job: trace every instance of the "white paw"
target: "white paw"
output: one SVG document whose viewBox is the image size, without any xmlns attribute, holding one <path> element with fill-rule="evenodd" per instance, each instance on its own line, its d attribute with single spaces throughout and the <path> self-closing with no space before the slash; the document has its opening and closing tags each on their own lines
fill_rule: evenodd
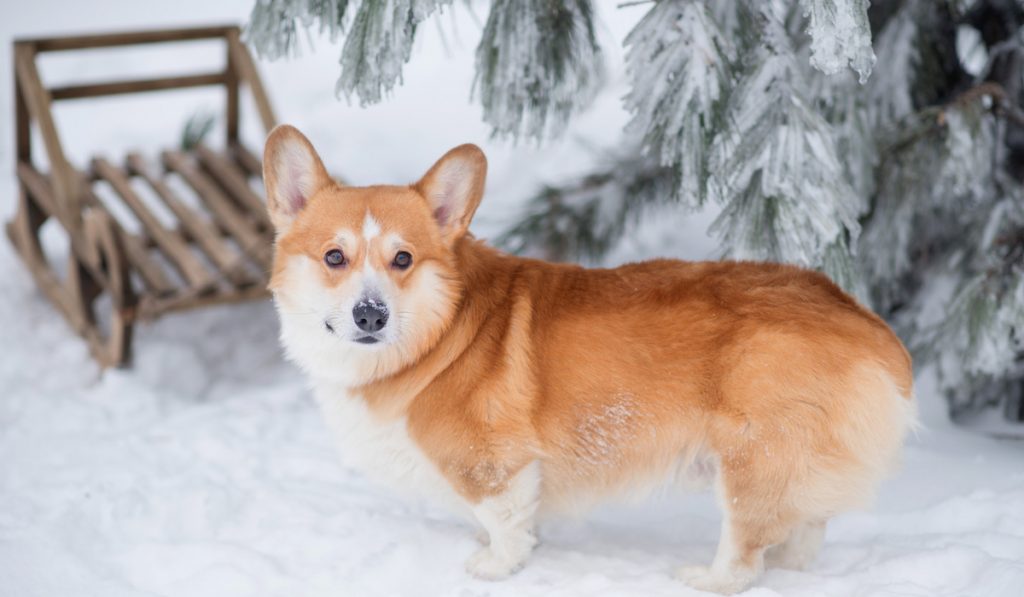
<svg viewBox="0 0 1024 597">
<path fill-rule="evenodd" d="M 497 553 L 489 547 L 484 547 L 471 556 L 466 563 L 466 570 L 475 577 L 484 580 L 497 580 L 505 578 L 523 567 L 526 557 L 517 557 Z"/>
<path fill-rule="evenodd" d="M 752 579 L 748 578 L 744 575 L 738 576 L 716 574 L 708 566 L 684 566 L 678 570 L 677 577 L 694 589 L 728 595 L 732 595 L 745 589 L 750 583 Z"/>
</svg>

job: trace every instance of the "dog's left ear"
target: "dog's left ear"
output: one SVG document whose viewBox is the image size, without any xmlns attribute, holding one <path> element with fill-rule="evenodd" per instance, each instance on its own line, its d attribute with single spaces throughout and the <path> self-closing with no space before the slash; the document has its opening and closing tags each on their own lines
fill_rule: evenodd
<svg viewBox="0 0 1024 597">
<path fill-rule="evenodd" d="M 486 179 L 487 161 L 483 152 L 478 146 L 471 144 L 464 144 L 449 151 L 413 186 L 427 201 L 439 226 L 445 242 L 452 243 L 466 233 L 472 218 L 482 198 Z"/>
</svg>

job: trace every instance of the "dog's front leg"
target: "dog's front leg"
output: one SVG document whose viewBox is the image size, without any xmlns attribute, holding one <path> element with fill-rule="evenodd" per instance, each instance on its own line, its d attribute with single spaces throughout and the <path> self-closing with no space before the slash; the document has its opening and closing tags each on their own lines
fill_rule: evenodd
<svg viewBox="0 0 1024 597">
<path fill-rule="evenodd" d="M 509 480 L 504 492 L 483 498 L 472 506 L 473 513 L 488 535 L 489 543 L 471 556 L 466 565 L 468 572 L 481 579 L 493 580 L 503 578 L 515 572 L 522 567 L 536 544 L 535 518 L 540 492 L 540 465 L 535 461 L 524 467 Z"/>
</svg>

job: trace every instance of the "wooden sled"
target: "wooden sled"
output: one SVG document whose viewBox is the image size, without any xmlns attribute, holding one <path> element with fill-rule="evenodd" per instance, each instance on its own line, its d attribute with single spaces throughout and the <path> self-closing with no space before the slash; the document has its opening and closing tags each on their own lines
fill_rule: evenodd
<svg viewBox="0 0 1024 597">
<path fill-rule="evenodd" d="M 18 210 L 6 227 L 8 236 L 40 288 L 88 344 L 91 352 L 103 367 L 130 363 L 133 325 L 137 321 L 203 305 L 235 302 L 265 297 L 273 234 L 262 198 L 250 183 L 261 176 L 261 161 L 239 141 L 239 94 L 243 85 L 249 89 L 265 129 L 270 130 L 276 121 L 251 56 L 240 40 L 238 27 L 227 26 L 15 41 L 16 172 L 19 185 Z M 51 110 L 53 101 L 221 84 L 226 90 L 226 151 L 220 152 L 201 145 L 192 151 L 168 150 L 160 154 L 157 166 L 132 153 L 119 164 L 97 156 L 81 171 L 67 161 Z M 225 41 L 226 67 L 223 71 L 190 75 L 44 88 L 36 63 L 38 53 L 197 40 L 218 39 Z M 40 240 L 40 229 L 51 217 L 67 232 L 69 251 L 66 275 L 60 276 L 47 259 Z M 32 162 L 32 125 L 36 126 L 48 159 L 48 171 Z M 170 226 L 155 215 L 152 201 L 162 202 L 177 222 Z M 132 227 L 124 224 L 125 212 L 138 221 Z M 123 204 L 117 212 L 110 208 L 113 200 Z M 171 175 L 186 185 L 169 185 Z M 100 194 L 96 185 L 103 185 L 108 192 Z"/>
</svg>

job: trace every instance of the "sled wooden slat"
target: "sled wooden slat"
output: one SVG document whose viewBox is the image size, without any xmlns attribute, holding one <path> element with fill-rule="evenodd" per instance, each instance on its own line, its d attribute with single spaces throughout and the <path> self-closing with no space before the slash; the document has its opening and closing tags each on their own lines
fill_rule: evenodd
<svg viewBox="0 0 1024 597">
<path fill-rule="evenodd" d="M 245 260 L 244 256 L 233 250 L 225 243 L 221 234 L 214 224 L 184 204 L 164 180 L 152 174 L 140 155 L 130 153 L 125 160 L 129 172 L 145 181 L 179 220 L 189 236 L 233 286 L 249 286 L 257 281 L 246 273 Z"/>
<path fill-rule="evenodd" d="M 230 32 L 239 30 L 233 25 L 219 26 L 108 33 L 101 34 L 28 39 L 23 42 L 31 44 L 41 52 L 75 50 L 149 44 L 155 43 L 176 42 L 223 38 Z"/>
<path fill-rule="evenodd" d="M 53 100 L 75 99 L 143 92 L 158 91 L 205 86 L 224 85 L 227 81 L 227 73 L 214 73 L 145 79 L 138 79 L 56 87 L 50 89 L 50 94 Z"/>
<path fill-rule="evenodd" d="M 65 227 L 77 227 L 80 211 L 77 204 L 78 192 L 76 181 L 72 173 L 72 169 L 65 156 L 52 114 L 50 93 L 43 87 L 35 62 L 36 53 L 34 48 L 16 43 L 14 50 L 15 55 L 16 91 L 23 99 L 31 120 L 37 124 L 50 164 L 54 179 L 55 198 L 57 213 L 62 213 Z"/>
<path fill-rule="evenodd" d="M 234 144 L 231 148 L 231 152 L 234 157 L 236 162 L 243 168 L 249 176 L 261 176 L 262 170 L 262 161 L 241 144 Z"/>
<path fill-rule="evenodd" d="M 261 79 L 258 74 L 251 55 L 240 40 L 240 31 L 235 28 L 226 33 L 227 45 L 231 64 L 237 71 L 238 76 L 249 88 L 264 128 L 268 133 L 276 125 L 276 119 Z"/>
<path fill-rule="evenodd" d="M 268 133 L 275 123 L 273 111 L 251 56 L 235 25 L 15 40 L 13 46 L 17 211 L 6 227 L 8 237 L 39 288 L 87 344 L 92 354 L 104 366 L 126 365 L 131 358 L 134 323 L 173 311 L 267 297 L 266 285 L 272 252 L 273 230 L 258 188 L 262 162 L 239 139 L 242 92 L 251 94 L 256 115 Z M 67 160 L 53 112 L 53 103 L 68 100 L 192 88 L 202 86 L 223 86 L 226 96 L 224 150 L 202 145 L 194 149 L 157 151 L 163 168 L 150 167 L 140 154 L 130 153 L 121 163 L 98 155 L 90 159 L 85 172 Z M 220 70 L 158 77 L 46 85 L 38 69 L 37 58 L 41 53 L 213 39 L 222 44 L 225 66 Z M 64 229 L 68 240 L 66 275 L 59 275 L 40 239 L 40 232 L 48 220 Z M 40 139 L 42 152 L 33 152 L 33 139 Z M 96 312 L 102 308 L 109 311 L 105 318 Z"/>
<path fill-rule="evenodd" d="M 103 158 L 97 157 L 92 160 L 93 171 L 102 179 L 107 181 L 138 218 L 149 236 L 167 257 L 182 276 L 198 293 L 204 293 L 213 289 L 216 284 L 216 280 L 197 258 L 183 239 L 174 232 L 166 228 L 138 196 L 132 187 L 127 175 Z"/>
<path fill-rule="evenodd" d="M 66 291 L 58 276 L 48 268 L 39 266 L 46 260 L 40 252 L 29 249 L 28 240 L 20 236 L 20 231 L 15 221 L 8 223 L 6 227 L 8 236 L 24 262 L 37 266 L 29 268 L 34 279 L 39 287 L 62 313 L 76 332 L 81 332 L 85 327 L 85 322 L 79 314 L 76 303 L 70 293 Z"/>
<path fill-rule="evenodd" d="M 184 296 L 173 296 L 161 298 L 155 298 L 141 305 L 139 309 L 139 315 L 141 319 L 151 319 L 166 313 L 228 303 L 235 303 L 267 298 L 268 292 L 264 285 L 251 285 L 236 290 L 229 295 L 221 294 L 215 294 Z"/>
<path fill-rule="evenodd" d="M 169 169 L 182 177 L 193 189 L 210 210 L 216 220 L 234 239 L 246 254 L 251 256 L 264 273 L 268 270 L 271 257 L 271 240 L 260 233 L 252 218 L 246 218 L 209 178 L 187 159 L 185 155 L 178 151 L 164 151 L 162 155 L 163 162 Z"/>
<path fill-rule="evenodd" d="M 56 202 L 52 195 L 49 181 L 47 177 L 33 168 L 25 162 L 20 162 L 17 167 L 17 172 L 19 180 L 26 186 L 26 190 L 33 196 L 34 202 L 40 208 L 49 216 L 60 218 Z M 71 239 L 73 243 L 75 239 Z"/>
<path fill-rule="evenodd" d="M 111 213 L 104 201 L 89 188 L 84 191 L 87 205 L 91 208 L 106 213 L 110 218 L 115 232 L 119 235 L 126 250 L 125 258 L 138 273 L 150 290 L 160 296 L 166 296 L 176 293 L 176 288 L 164 270 L 151 256 L 143 238 L 137 235 L 127 232 Z"/>
<path fill-rule="evenodd" d="M 195 148 L 195 152 L 200 161 L 206 169 L 232 196 L 240 200 L 244 207 L 248 209 L 250 213 L 256 215 L 263 228 L 268 230 L 272 227 L 266 207 L 263 201 L 253 190 L 249 185 L 247 178 L 236 165 L 221 155 L 201 144 Z"/>
<path fill-rule="evenodd" d="M 54 218 L 60 222 L 62 216 L 58 209 L 49 178 L 36 170 L 27 163 L 23 162 L 18 165 L 17 171 L 19 180 L 23 184 L 26 195 L 26 202 L 19 206 L 19 211 L 15 217 L 15 221 L 21 220 L 24 210 L 34 208 L 42 213 L 42 219 Z M 90 246 L 82 234 L 69 234 L 68 238 L 72 253 L 81 264 L 89 270 L 93 278 L 102 284 L 106 280 L 106 275 L 99 267 L 96 247 Z M 25 242 L 31 241 L 38 246 L 37 230 L 24 237 Z"/>
</svg>

